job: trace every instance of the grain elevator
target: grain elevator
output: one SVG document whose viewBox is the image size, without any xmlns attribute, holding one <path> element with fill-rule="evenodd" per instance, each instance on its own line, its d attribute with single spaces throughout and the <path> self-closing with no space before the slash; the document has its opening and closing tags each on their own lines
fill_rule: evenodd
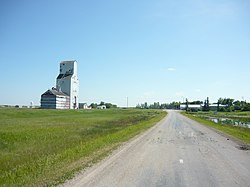
<svg viewBox="0 0 250 187">
<path fill-rule="evenodd" d="M 79 82 L 77 74 L 77 61 L 62 61 L 60 64 L 59 74 L 56 79 L 56 87 L 48 90 L 41 96 L 41 108 L 45 108 L 64 109 L 77 109 L 79 104 Z"/>
</svg>

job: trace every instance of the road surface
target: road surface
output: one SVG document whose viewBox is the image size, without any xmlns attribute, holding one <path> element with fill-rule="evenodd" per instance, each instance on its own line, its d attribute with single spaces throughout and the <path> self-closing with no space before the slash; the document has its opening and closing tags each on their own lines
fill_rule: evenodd
<svg viewBox="0 0 250 187">
<path fill-rule="evenodd" d="M 115 187 L 156 187 L 166 186 L 183 187 L 181 186 L 194 187 L 211 186 L 232 187 L 236 186 L 243 187 L 250 187 L 250 150 L 240 150 L 240 145 L 206 127 L 183 116 L 177 112 L 173 111 L 168 111 L 168 116 L 157 125 L 142 135 L 128 143 L 117 151 L 107 159 L 96 166 L 89 169 L 72 180 L 64 184 L 64 186 Z"/>
</svg>

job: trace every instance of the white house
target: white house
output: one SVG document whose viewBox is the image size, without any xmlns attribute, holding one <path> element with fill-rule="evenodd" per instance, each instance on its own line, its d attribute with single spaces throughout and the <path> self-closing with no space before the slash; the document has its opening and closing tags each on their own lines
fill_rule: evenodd
<svg viewBox="0 0 250 187">
<path fill-rule="evenodd" d="M 101 106 L 97 106 L 97 109 L 106 109 L 106 106 L 104 105 L 99 105 Z"/>
</svg>

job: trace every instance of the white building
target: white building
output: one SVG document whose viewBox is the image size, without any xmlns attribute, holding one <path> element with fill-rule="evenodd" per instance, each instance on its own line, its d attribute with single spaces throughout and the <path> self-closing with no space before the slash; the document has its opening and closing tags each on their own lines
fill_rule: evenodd
<svg viewBox="0 0 250 187">
<path fill-rule="evenodd" d="M 104 105 L 99 105 L 101 106 L 97 106 L 97 109 L 106 109 L 106 106 Z"/>
<path fill-rule="evenodd" d="M 65 103 L 61 104 L 65 107 L 59 107 L 62 108 L 73 109 L 77 109 L 79 105 L 79 81 L 77 75 L 77 62 L 75 61 L 61 61 L 60 66 L 59 75 L 57 76 L 56 83 L 56 88 L 53 88 L 45 92 L 41 97 L 41 108 L 57 108 L 58 102 L 62 102 L 60 99 L 58 100 L 59 95 L 60 97 L 65 96 Z M 55 97 L 58 99 L 49 99 L 54 94 L 53 98 Z M 54 103 L 52 105 L 52 100 L 53 100 Z"/>
<path fill-rule="evenodd" d="M 84 110 L 88 109 L 92 109 L 91 106 L 88 106 L 87 103 L 79 103 L 79 109 L 86 109 Z"/>
<path fill-rule="evenodd" d="M 77 62 L 75 61 L 62 61 L 60 64 L 60 70 L 59 74 L 57 78 L 56 84 L 56 88 L 60 91 L 66 94 L 70 97 L 70 109 L 74 109 L 78 108 L 79 102 L 79 81 L 77 75 Z"/>
<path fill-rule="evenodd" d="M 185 110 L 186 108 L 186 104 L 180 104 L 180 110 Z"/>
<path fill-rule="evenodd" d="M 53 88 L 46 91 L 46 92 L 42 94 L 41 99 L 41 108 L 52 109 L 69 109 L 69 104 L 70 104 L 69 100 L 69 96 L 63 93 L 58 91 L 56 88 Z"/>
<path fill-rule="evenodd" d="M 213 111 L 217 111 L 219 109 L 223 107 L 226 107 L 228 105 L 224 105 L 215 103 L 216 104 L 209 104 L 209 109 Z"/>
<path fill-rule="evenodd" d="M 201 110 L 202 108 L 202 106 L 197 104 L 188 104 L 188 108 L 190 109 L 194 109 Z M 181 110 L 186 110 L 187 107 L 186 104 L 181 104 L 180 107 Z"/>
</svg>

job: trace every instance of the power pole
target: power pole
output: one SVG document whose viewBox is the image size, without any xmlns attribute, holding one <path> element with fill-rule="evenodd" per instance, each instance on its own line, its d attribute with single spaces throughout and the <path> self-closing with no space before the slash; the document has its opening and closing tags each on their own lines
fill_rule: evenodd
<svg viewBox="0 0 250 187">
<path fill-rule="evenodd" d="M 127 109 L 128 107 L 128 96 L 127 98 Z"/>
<path fill-rule="evenodd" d="M 188 111 L 188 99 L 186 97 L 186 111 Z"/>
</svg>

